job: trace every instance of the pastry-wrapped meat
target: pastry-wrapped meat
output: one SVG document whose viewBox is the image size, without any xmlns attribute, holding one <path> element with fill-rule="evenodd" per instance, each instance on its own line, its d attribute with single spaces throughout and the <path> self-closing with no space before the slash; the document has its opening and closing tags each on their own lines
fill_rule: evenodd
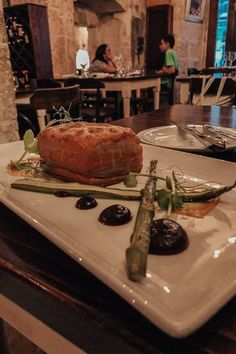
<svg viewBox="0 0 236 354">
<path fill-rule="evenodd" d="M 41 157 L 47 162 L 48 172 L 64 180 L 71 181 L 77 181 L 82 183 L 100 185 L 104 186 L 120 182 L 127 176 L 129 172 L 140 172 L 142 167 L 142 149 L 138 136 L 129 128 L 125 128 L 108 124 L 98 123 L 74 122 L 66 124 L 54 126 L 42 131 L 38 136 L 39 152 Z"/>
</svg>

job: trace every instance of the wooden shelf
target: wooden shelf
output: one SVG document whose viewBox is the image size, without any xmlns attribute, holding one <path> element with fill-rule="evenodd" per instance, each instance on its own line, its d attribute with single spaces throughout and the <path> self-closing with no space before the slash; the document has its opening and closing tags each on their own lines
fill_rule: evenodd
<svg viewBox="0 0 236 354">
<path fill-rule="evenodd" d="M 52 77 L 52 68 L 51 53 L 49 37 L 47 7 L 45 6 L 29 4 L 18 5 L 4 8 L 5 23 L 9 42 L 10 57 L 12 66 L 12 70 L 18 74 L 25 70 L 29 72 L 29 79 L 43 79 Z M 13 21 L 15 27 L 11 27 Z"/>
</svg>

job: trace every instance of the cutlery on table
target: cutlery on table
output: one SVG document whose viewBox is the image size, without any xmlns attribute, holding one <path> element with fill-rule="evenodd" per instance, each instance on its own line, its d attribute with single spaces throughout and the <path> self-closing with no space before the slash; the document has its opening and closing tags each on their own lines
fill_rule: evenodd
<svg viewBox="0 0 236 354">
<path fill-rule="evenodd" d="M 218 136 L 214 136 L 214 137 L 208 134 L 205 134 L 197 130 L 195 126 L 190 126 L 182 122 L 173 122 L 181 132 L 185 132 L 185 134 L 190 134 L 196 138 L 199 142 L 207 148 L 212 150 L 215 151 L 221 151 L 225 150 L 226 146 L 226 140 L 223 138 Z"/>
<path fill-rule="evenodd" d="M 209 132 L 219 134 L 227 138 L 231 139 L 236 140 L 236 135 L 234 135 L 218 128 L 212 126 L 208 124 L 204 124 L 203 127 L 204 130 Z"/>
</svg>

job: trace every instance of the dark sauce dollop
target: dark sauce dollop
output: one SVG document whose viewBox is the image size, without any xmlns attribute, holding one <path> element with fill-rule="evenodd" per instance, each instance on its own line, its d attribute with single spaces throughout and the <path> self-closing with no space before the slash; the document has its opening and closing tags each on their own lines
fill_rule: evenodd
<svg viewBox="0 0 236 354">
<path fill-rule="evenodd" d="M 128 208 L 124 206 L 119 204 L 115 204 L 115 205 L 110 206 L 103 210 L 100 215 L 98 220 L 103 224 L 107 225 L 112 226 L 122 225 L 127 223 L 132 219 L 132 215 L 129 209 Z"/>
<path fill-rule="evenodd" d="M 167 255 L 177 254 L 183 251 L 187 248 L 189 243 L 187 234 L 181 225 L 170 219 L 163 218 L 153 221 L 150 228 L 150 245 L 149 252 L 150 254 Z"/>
<path fill-rule="evenodd" d="M 82 210 L 86 210 L 95 208 L 97 205 L 97 201 L 93 197 L 87 196 L 82 196 L 76 203 L 75 207 Z"/>
<path fill-rule="evenodd" d="M 70 194 L 65 191 L 61 191 L 59 190 L 54 193 L 54 194 L 56 197 L 63 198 L 70 196 Z"/>
</svg>

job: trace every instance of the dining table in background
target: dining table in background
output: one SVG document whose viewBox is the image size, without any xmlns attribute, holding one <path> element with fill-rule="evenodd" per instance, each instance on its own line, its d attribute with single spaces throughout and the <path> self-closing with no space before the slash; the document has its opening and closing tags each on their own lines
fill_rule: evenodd
<svg viewBox="0 0 236 354">
<path fill-rule="evenodd" d="M 15 93 L 15 100 L 16 106 L 23 105 L 28 105 L 30 104 L 30 100 L 35 91 L 35 89 L 28 89 L 26 90 L 17 90 Z M 38 125 L 40 130 L 46 129 L 45 128 L 46 124 L 45 123 L 45 118 L 47 114 L 47 113 L 45 109 L 40 109 L 42 110 L 36 110 L 36 113 Z"/>
<path fill-rule="evenodd" d="M 78 263 L 60 250 L 43 236 L 4 205 L 0 203 L 0 317 L 7 321 L 44 350 L 53 353 L 79 353 L 78 347 L 90 354 L 102 354 L 106 353 L 121 354 L 127 353 L 132 354 L 154 353 L 159 354 L 175 353 L 182 354 L 222 354 L 236 354 L 236 298 L 232 299 L 212 318 L 196 332 L 183 339 L 175 339 L 165 334 Z M 115 121 L 113 124 L 131 128 L 137 133 L 147 128 L 171 125 L 174 120 L 197 124 L 208 123 L 236 129 L 236 110 L 232 107 L 178 105 L 161 108 L 158 110 Z M 220 153 L 210 153 L 209 157 L 220 158 L 230 161 L 236 162 L 236 149 Z M 219 171 L 220 175 L 225 172 Z"/>
<path fill-rule="evenodd" d="M 140 97 L 141 90 L 151 88 L 153 89 L 154 105 L 154 110 L 159 109 L 160 101 L 160 97 L 161 79 L 155 74 L 147 74 L 139 76 L 135 75 L 136 76 L 118 77 L 110 78 L 108 77 L 101 79 L 105 85 L 105 91 L 112 91 L 121 92 L 121 96 L 123 100 L 123 114 L 124 118 L 129 117 L 130 115 L 130 102 L 132 91 L 135 91 L 136 97 Z"/>
<path fill-rule="evenodd" d="M 189 104 L 190 100 L 190 80 L 193 78 L 202 78 L 206 77 L 206 76 L 210 78 L 212 76 L 210 75 L 180 75 L 176 77 L 176 83 L 180 84 L 179 85 L 179 103 L 182 104 Z"/>
<path fill-rule="evenodd" d="M 60 110 L 60 107 L 65 107 L 67 110 L 70 106 L 74 106 L 78 107 L 79 103 L 79 85 L 71 85 L 73 86 L 61 87 L 51 87 L 39 88 L 23 90 L 16 91 L 16 96 L 15 100 L 16 106 L 19 111 L 27 116 L 30 111 L 35 111 L 36 113 L 39 129 L 40 131 L 45 129 L 47 122 L 52 118 L 52 114 L 48 113 L 54 111 L 55 113 L 55 108 Z"/>
<path fill-rule="evenodd" d="M 220 78 L 224 75 L 220 72 L 215 71 L 217 72 L 212 71 L 205 74 L 197 75 L 180 75 L 176 77 L 176 83 L 180 84 L 179 85 L 179 103 L 182 104 L 189 104 L 190 100 L 190 80 L 194 78 L 208 78 L 213 77 Z M 231 78 L 235 80 L 236 82 L 236 76 L 228 76 Z"/>
<path fill-rule="evenodd" d="M 212 76 L 210 75 L 180 75 L 176 77 L 176 83 L 180 84 L 179 85 L 179 103 L 182 104 L 189 104 L 190 100 L 190 80 L 193 78 L 205 78 L 206 76 L 210 78 Z"/>
<path fill-rule="evenodd" d="M 226 75 L 230 75 L 236 73 L 236 66 L 223 66 L 219 67 L 207 67 L 201 70 L 201 73 L 205 75 L 210 75 L 218 73 L 221 73 Z"/>
<path fill-rule="evenodd" d="M 123 117 L 130 117 L 130 101 L 132 96 L 132 92 L 135 92 L 136 97 L 140 97 L 141 91 L 147 89 L 151 88 L 153 91 L 154 109 L 159 109 L 160 102 L 160 98 L 161 80 L 159 75 L 155 73 L 151 72 L 147 72 L 143 74 L 125 75 L 120 76 L 108 75 L 104 74 L 104 78 L 102 75 L 90 74 L 92 75 L 88 76 L 103 82 L 106 88 L 100 90 L 103 96 L 104 97 L 108 91 L 121 93 L 121 97 L 123 101 Z M 66 75 L 62 78 L 56 78 L 54 79 L 62 83 L 66 80 L 71 78 L 75 79 L 77 76 Z M 83 79 L 87 79 L 84 76 Z"/>
</svg>

